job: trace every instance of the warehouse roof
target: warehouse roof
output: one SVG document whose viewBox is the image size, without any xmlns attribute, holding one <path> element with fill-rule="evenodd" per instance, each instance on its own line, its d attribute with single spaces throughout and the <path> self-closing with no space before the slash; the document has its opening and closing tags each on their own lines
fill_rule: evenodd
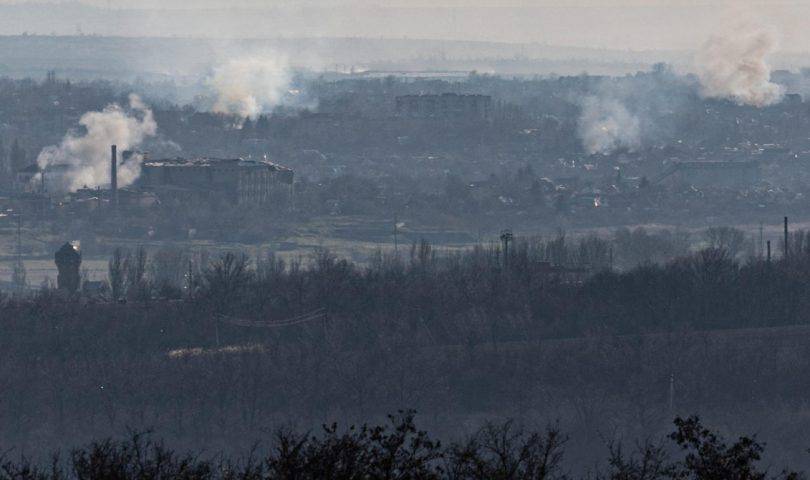
<svg viewBox="0 0 810 480">
<path fill-rule="evenodd" d="M 160 167 L 171 168 L 215 168 L 219 169 L 236 168 L 269 168 L 278 171 L 287 171 L 291 169 L 266 160 L 262 160 L 238 158 L 221 158 L 198 157 L 194 158 L 179 158 L 150 161 L 144 163 L 144 167 L 152 167 L 156 168 Z"/>
</svg>

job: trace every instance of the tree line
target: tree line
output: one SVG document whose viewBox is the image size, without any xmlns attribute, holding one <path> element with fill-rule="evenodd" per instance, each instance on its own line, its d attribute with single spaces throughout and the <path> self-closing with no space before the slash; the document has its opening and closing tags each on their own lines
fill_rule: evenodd
<svg viewBox="0 0 810 480">
<path fill-rule="evenodd" d="M 390 326 L 428 334 L 438 344 L 452 344 L 471 336 L 478 340 L 505 341 L 579 336 L 594 333 L 631 334 L 689 328 L 697 330 L 802 324 L 809 297 L 807 278 L 810 274 L 810 234 L 801 230 L 790 234 L 788 254 L 775 247 L 770 259 L 741 231 L 725 227 L 708 229 L 699 243 L 684 232 L 619 229 L 611 239 L 592 235 L 574 238 L 561 233 L 552 238 L 518 238 L 506 252 L 500 243 L 483 244 L 460 251 L 440 250 L 426 241 L 416 242 L 395 252 L 376 251 L 366 264 L 358 264 L 321 249 L 308 256 L 283 259 L 271 252 L 251 256 L 235 250 L 220 255 L 176 248 L 115 250 L 108 263 L 108 278 L 101 299 L 117 302 L 155 302 L 184 299 L 183 307 L 199 316 L 222 315 L 251 321 L 280 322 L 320 309 L 334 322 L 346 324 L 361 320 L 378 333 Z M 31 299 L 0 294 L 0 302 L 25 306 Z M 48 298 L 46 284 L 38 295 Z"/>
<path fill-rule="evenodd" d="M 770 260 L 740 230 L 714 227 L 705 233 L 705 240 L 696 251 L 686 235 L 667 231 L 652 234 L 641 230 L 619 230 L 613 239 L 589 236 L 574 239 L 561 234 L 550 239 L 526 238 L 516 240 L 506 252 L 500 244 L 479 245 L 464 251 L 442 251 L 422 240 L 396 252 L 376 252 L 367 264 L 358 264 L 321 249 L 307 258 L 283 259 L 271 253 L 252 258 L 238 251 L 215 256 L 166 248 L 150 254 L 144 248 L 129 252 L 116 250 L 109 263 L 109 296 L 116 300 L 186 299 L 186 307 L 199 314 L 225 315 L 252 321 L 282 321 L 321 309 L 335 323 L 363 320 L 378 334 L 387 325 L 427 333 L 438 344 L 458 343 L 465 335 L 493 341 L 505 341 L 580 336 L 593 333 L 632 334 L 690 328 L 697 330 L 802 324 L 810 296 L 810 235 L 801 230 L 791 234 L 788 253 L 774 251 Z"/>
<path fill-rule="evenodd" d="M 262 454 L 256 446 L 247 457 L 236 459 L 177 453 L 148 434 L 135 432 L 125 440 L 103 440 L 72 450 L 64 460 L 56 454 L 49 466 L 42 466 L 25 458 L 15 461 L 6 459 L 0 466 L 0 480 L 150 480 L 154 479 L 237 480 L 308 479 L 326 480 L 363 479 L 440 480 L 639 480 L 797 480 L 804 477 L 799 473 L 785 470 L 774 474 L 760 464 L 765 446 L 754 436 L 742 436 L 730 443 L 714 431 L 705 427 L 698 417 L 676 418 L 674 432 L 667 437 L 671 445 L 647 440 L 628 452 L 620 442 L 609 445 L 609 458 L 596 468 L 580 466 L 574 474 L 564 462 L 566 436 L 555 426 L 533 432 L 517 426 L 511 420 L 501 424 L 489 423 L 463 441 L 444 445 L 416 426 L 413 411 L 389 416 L 388 423 L 339 429 L 337 424 L 324 425 L 320 434 L 301 433 L 288 428 L 277 430 L 269 448 Z"/>
</svg>

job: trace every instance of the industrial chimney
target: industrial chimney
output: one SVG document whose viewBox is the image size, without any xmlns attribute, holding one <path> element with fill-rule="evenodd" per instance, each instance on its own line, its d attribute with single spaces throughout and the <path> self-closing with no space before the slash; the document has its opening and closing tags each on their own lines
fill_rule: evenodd
<svg viewBox="0 0 810 480">
<path fill-rule="evenodd" d="M 111 177 L 110 181 L 111 189 L 111 201 L 113 206 L 118 206 L 118 192 L 117 169 L 117 146 L 112 144 L 111 149 Z"/>
</svg>

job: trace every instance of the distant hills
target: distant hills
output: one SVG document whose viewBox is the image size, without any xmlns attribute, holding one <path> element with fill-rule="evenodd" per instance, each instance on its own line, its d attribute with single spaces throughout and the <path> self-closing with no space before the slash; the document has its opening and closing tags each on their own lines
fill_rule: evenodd
<svg viewBox="0 0 810 480">
<path fill-rule="evenodd" d="M 617 74 L 645 69 L 659 61 L 685 65 L 691 56 L 686 52 L 630 52 L 549 46 L 536 44 L 400 39 L 320 38 L 290 38 L 235 40 L 184 38 L 16 35 L 0 37 L 0 75 L 19 77 L 44 77 L 48 70 L 55 69 L 60 76 L 79 79 L 102 78 L 123 80 L 172 78 L 178 80 L 192 80 L 206 74 L 212 67 L 237 56 L 282 56 L 292 66 L 319 72 L 399 71 L 473 71 L 506 75 L 602 73 Z"/>
<path fill-rule="evenodd" d="M 325 4 L 286 2 L 283 7 L 218 9 L 182 8 L 107 8 L 72 2 L 0 4 L 0 39 L 0 75 L 43 76 L 50 68 L 67 77 L 124 79 L 145 78 L 194 79 L 237 55 L 284 56 L 289 64 L 317 71 L 365 71 L 475 70 L 505 75 L 562 74 L 621 74 L 649 68 L 653 63 L 666 62 L 684 70 L 690 67 L 694 49 L 719 29 L 719 9 L 704 5 L 682 6 L 639 5 L 627 7 L 591 7 L 551 6 L 519 7 L 427 7 L 359 6 L 354 2 L 329 2 Z M 783 21 L 779 32 L 784 48 L 800 48 L 808 31 Z M 769 8 L 773 21 L 810 16 L 810 5 Z M 810 66 L 810 55 L 784 54 L 773 59 L 775 68 Z M 633 50 L 567 47 L 562 45 L 633 46 Z M 459 41 L 454 38 L 488 39 L 484 41 Z"/>
</svg>

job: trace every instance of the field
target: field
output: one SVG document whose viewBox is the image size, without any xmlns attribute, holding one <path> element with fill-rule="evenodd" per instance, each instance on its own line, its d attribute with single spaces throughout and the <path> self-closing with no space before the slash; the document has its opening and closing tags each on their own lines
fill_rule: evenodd
<svg viewBox="0 0 810 480">
<path fill-rule="evenodd" d="M 82 269 L 86 271 L 88 280 L 103 281 L 107 276 L 107 263 L 114 248 L 119 247 L 132 250 L 142 246 L 152 252 L 166 247 L 192 252 L 206 252 L 213 257 L 224 251 L 246 252 L 254 256 L 271 252 L 287 260 L 298 258 L 306 260 L 315 251 L 326 249 L 340 257 L 361 264 L 365 264 L 375 252 L 399 250 L 407 252 L 413 242 L 426 240 L 440 250 L 451 251 L 499 241 L 498 230 L 475 232 L 401 222 L 395 239 L 393 221 L 374 220 L 361 217 L 329 216 L 310 219 L 306 224 L 293 226 L 286 235 L 250 244 L 209 240 L 162 240 L 106 237 L 94 237 L 91 251 L 84 250 Z M 52 254 L 66 241 L 76 239 L 35 228 L 25 227 L 22 231 L 23 254 L 22 259 L 26 268 L 29 287 L 36 288 L 46 281 L 56 281 L 56 271 Z M 0 227 L 0 286 L 10 281 L 16 259 L 16 229 L 7 223 Z M 516 235 L 551 237 L 563 230 L 570 239 L 594 234 L 609 239 L 616 229 L 600 228 L 561 230 L 555 228 L 533 229 L 525 231 L 515 230 Z M 651 232 L 666 230 L 686 232 L 690 237 L 694 248 L 701 248 L 704 228 L 657 224 L 627 226 L 631 229 L 642 228 Z M 763 241 L 772 240 L 774 256 L 781 250 L 782 224 L 775 222 L 762 227 Z M 741 230 L 754 245 L 755 251 L 759 252 L 760 225 L 743 224 L 734 226 Z M 791 222 L 791 230 L 810 229 L 810 222 Z"/>
<path fill-rule="evenodd" d="M 4 390 L 0 407 L 0 443 L 19 446 L 31 453 L 105 436 L 122 434 L 127 428 L 151 429 L 175 444 L 212 451 L 245 449 L 275 427 L 291 423 L 305 429 L 332 421 L 363 422 L 406 407 L 420 411 L 420 424 L 444 436 L 461 436 L 478 428 L 484 420 L 515 418 L 532 426 L 556 422 L 571 435 L 570 454 L 584 461 L 603 456 L 607 439 L 632 439 L 667 433 L 673 415 L 698 413 L 727 433 L 756 432 L 767 438 L 778 461 L 802 467 L 810 417 L 803 394 L 810 372 L 810 327 L 796 327 L 510 342 L 462 342 L 455 345 L 436 345 L 429 336 L 368 338 L 358 350 L 352 337 L 363 325 L 345 318 L 276 329 L 248 328 L 227 324 L 185 302 L 115 305 L 48 304 L 4 310 L 0 324 Z"/>
<path fill-rule="evenodd" d="M 107 280 L 107 263 L 114 248 L 118 247 L 133 250 L 141 246 L 152 252 L 166 247 L 191 252 L 206 252 L 213 257 L 224 251 L 240 251 L 255 256 L 272 252 L 283 259 L 307 258 L 317 250 L 326 249 L 341 257 L 363 264 L 377 251 L 393 251 L 397 245 L 406 252 L 412 243 L 425 239 L 445 250 L 453 250 L 472 246 L 478 243 L 479 236 L 461 231 L 400 223 L 395 240 L 393 222 L 376 221 L 357 217 L 343 217 L 332 216 L 313 219 L 303 225 L 296 226 L 286 235 L 266 241 L 248 244 L 213 240 L 157 240 L 146 238 L 140 239 L 105 237 L 94 237 L 90 252 L 84 249 L 82 269 L 87 271 L 88 280 Z M 55 281 L 57 272 L 53 260 L 53 253 L 66 241 L 75 239 L 68 236 L 51 233 L 38 228 L 24 227 L 21 236 L 23 251 L 22 259 L 26 268 L 29 285 L 34 289 L 46 281 Z M 16 260 L 16 227 L 6 224 L 4 228 L 0 228 L 0 285 L 10 280 Z M 480 237 L 483 241 L 497 241 L 497 234 L 490 238 Z"/>
</svg>

